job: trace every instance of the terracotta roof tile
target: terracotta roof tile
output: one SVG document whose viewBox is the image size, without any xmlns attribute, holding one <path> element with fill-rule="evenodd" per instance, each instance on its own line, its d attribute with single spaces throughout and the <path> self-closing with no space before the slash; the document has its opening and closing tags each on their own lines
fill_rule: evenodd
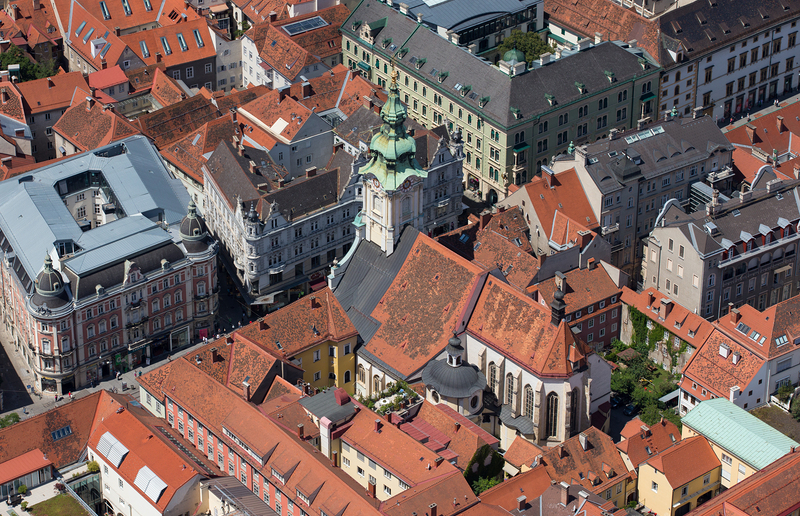
<svg viewBox="0 0 800 516">
<path fill-rule="evenodd" d="M 17 87 L 21 93 L 32 114 L 59 109 L 64 109 L 69 106 L 76 88 L 88 91 L 88 86 L 81 72 L 71 72 L 64 74 L 60 74 L 47 78 L 28 81 L 17 84 Z"/>
<path fill-rule="evenodd" d="M 573 345 L 580 355 L 586 356 L 590 351 L 583 342 L 575 338 L 565 321 L 556 326 L 551 323 L 551 311 L 503 282 L 490 277 L 479 298 L 467 328 L 468 332 L 489 343 L 496 349 L 535 374 L 557 377 L 568 377 L 572 375 L 572 367 L 568 358 Z"/>
<path fill-rule="evenodd" d="M 97 70 L 102 69 L 103 62 L 117 64 L 128 46 L 115 34 L 113 26 L 109 28 L 102 20 L 102 15 L 96 16 L 82 4 L 75 0 L 54 0 L 53 4 L 60 19 L 60 25 L 66 29 L 65 44 L 69 46 L 84 60 Z M 107 45 L 100 51 L 93 50 L 94 42 L 102 37 Z M 100 10 L 100 2 L 87 4 L 94 9 Z M 109 5 L 113 3 L 109 1 Z"/>
<path fill-rule="evenodd" d="M 627 423 L 621 432 L 622 440 L 617 444 L 617 448 L 627 454 L 634 468 L 638 468 L 639 464 L 660 451 L 665 449 L 681 439 L 681 434 L 676 425 L 664 419 L 651 426 L 645 424 L 637 417 Z"/>
<path fill-rule="evenodd" d="M 513 206 L 506 208 L 501 207 L 498 213 L 492 214 L 491 218 L 484 228 L 491 230 L 503 236 L 509 240 L 519 239 L 521 244 L 520 249 L 530 254 L 534 253 L 528 237 L 529 229 L 524 217 L 522 210 L 517 206 Z"/>
<path fill-rule="evenodd" d="M 91 96 L 89 92 L 77 88 L 71 105 L 53 126 L 53 130 L 59 134 L 77 148 L 81 152 L 94 149 L 134 134 L 140 134 L 138 128 L 132 125 L 127 119 L 120 116 L 96 100 L 91 101 L 91 106 L 86 106 L 89 102 L 86 98 Z"/>
<path fill-rule="evenodd" d="M 728 398 L 732 387 L 738 386 L 743 390 L 752 382 L 755 376 L 762 367 L 765 360 L 729 337 L 716 327 L 698 350 L 694 354 L 684 368 L 683 373 L 684 377 L 681 383 L 681 388 L 701 400 L 709 399 L 711 395 Z M 730 349 L 727 359 L 720 355 L 720 345 L 726 345 Z M 690 387 L 695 382 L 710 392 L 704 397 L 701 393 L 700 388 L 694 389 Z M 737 364 L 733 364 L 732 357 L 733 353 L 738 353 L 740 357 Z"/>
<path fill-rule="evenodd" d="M 525 247 L 531 249 L 527 238 L 521 239 L 517 237 L 510 239 L 506 236 L 491 229 L 488 224 L 485 229 L 478 232 L 472 245 L 473 249 L 473 261 L 488 270 L 499 269 L 510 283 L 519 289 L 524 290 L 534 282 L 539 270 L 539 261 L 531 254 L 525 251 Z M 521 245 L 516 244 L 517 238 Z"/>
<path fill-rule="evenodd" d="M 330 340 L 338 343 L 357 334 L 356 329 L 350 321 L 340 304 L 329 288 L 325 287 L 312 295 L 306 296 L 278 310 L 267 315 L 261 320 L 241 328 L 237 333 L 276 355 L 289 359 L 310 348 Z"/>
<path fill-rule="evenodd" d="M 164 26 L 149 30 L 136 32 L 119 37 L 146 65 L 156 64 L 158 52 L 162 57 L 162 61 L 168 68 L 210 58 L 216 55 L 212 39 L 205 18 L 198 18 L 177 24 Z M 198 45 L 193 32 L 197 30 L 202 40 L 202 46 Z M 147 47 L 149 55 L 144 56 L 140 42 L 144 42 Z M 186 46 L 186 51 L 182 48 L 179 38 L 180 33 Z M 167 48 L 162 44 L 165 38 L 167 42 Z"/>
<path fill-rule="evenodd" d="M 5 101 L 0 103 L 0 114 L 1 114 L 23 124 L 27 124 L 26 110 L 26 106 L 21 93 L 12 82 L 4 82 L 0 84 L 0 93 Z"/>
<path fill-rule="evenodd" d="M 126 77 L 128 78 L 132 91 L 139 92 L 149 89 L 153 86 L 153 83 L 156 76 L 156 70 L 160 70 L 162 73 L 161 77 L 167 78 L 163 73 L 166 68 L 164 62 L 152 65 L 146 66 L 133 69 L 125 70 Z"/>
<path fill-rule="evenodd" d="M 223 140 L 232 140 L 233 136 L 239 135 L 238 126 L 228 114 L 210 121 L 180 140 L 165 146 L 160 152 L 165 159 L 201 185 L 204 181 L 202 167 L 206 162 L 208 157 Z"/>
<path fill-rule="evenodd" d="M 464 509 L 471 507 L 477 507 L 480 500 L 472 492 L 463 475 L 459 474 L 450 474 L 423 485 L 413 486 L 384 501 L 380 506 L 381 513 L 390 516 L 425 515 L 429 513 L 431 504 L 436 504 L 442 515 L 449 514 L 461 514 Z"/>
<path fill-rule="evenodd" d="M 531 466 L 536 457 L 543 453 L 543 449 L 532 443 L 521 436 L 517 435 L 503 457 L 510 464 L 519 469 L 524 465 Z"/>
<path fill-rule="evenodd" d="M 702 476 L 720 466 L 720 462 L 706 439 L 701 436 L 687 438 L 674 444 L 642 463 L 652 467 L 665 475 L 670 486 L 674 489 Z"/>
<path fill-rule="evenodd" d="M 88 75 L 89 87 L 103 89 L 129 82 L 128 77 L 119 65 L 103 70 L 99 70 Z"/>
<path fill-rule="evenodd" d="M 3 33 L 2 39 L 11 39 L 12 35 L 22 34 L 30 47 L 46 42 L 56 45 L 60 43 L 62 36 L 58 26 L 58 20 L 49 1 L 34 0 L 29 2 L 18 1 L 10 5 L 16 5 L 19 14 L 15 21 L 6 10 L 0 10 L 0 27 Z"/>
<path fill-rule="evenodd" d="M 610 298 L 617 296 L 618 300 L 622 290 L 614 281 L 603 266 L 599 264 L 592 269 L 586 268 L 577 268 L 565 273 L 567 288 L 563 299 L 567 306 L 566 313 L 571 313 L 606 300 L 607 304 L 611 305 Z M 539 299 L 545 306 L 549 307 L 553 300 L 556 289 L 555 281 L 551 279 L 538 284 Z"/>
<path fill-rule="evenodd" d="M 270 128 L 270 136 L 281 139 L 288 143 L 292 140 L 312 114 L 311 110 L 300 104 L 292 98 L 288 96 L 281 98 L 281 92 L 277 90 L 271 90 L 266 94 L 250 102 L 239 108 L 239 112 L 244 116 L 250 119 L 261 122 Z M 245 130 L 244 135 L 249 136 L 249 132 Z"/>
<path fill-rule="evenodd" d="M 681 305 L 673 301 L 666 319 L 661 319 L 659 311 L 662 305 L 662 300 L 671 301 L 669 297 L 655 289 L 649 288 L 640 294 L 624 286 L 621 298 L 626 305 L 632 306 L 652 320 L 666 328 L 674 335 L 679 337 L 695 348 L 699 348 L 710 335 L 713 330 L 713 325 L 702 317 L 688 310 Z"/>
<path fill-rule="evenodd" d="M 221 116 L 219 110 L 207 98 L 197 95 L 153 112 L 140 116 L 137 120 L 142 132 L 154 140 L 158 148 L 162 148 L 185 137 L 206 123 Z"/>
<path fill-rule="evenodd" d="M 481 493 L 481 498 L 482 504 L 487 504 L 499 506 L 508 511 L 512 511 L 518 507 L 516 501 L 519 496 L 524 495 L 528 501 L 533 501 L 543 494 L 551 485 L 551 478 L 547 470 L 543 466 L 539 466 L 530 470 L 506 480 L 494 487 Z"/>
<path fill-rule="evenodd" d="M 800 114 L 800 106 L 796 103 L 791 103 L 782 108 L 752 119 L 748 123 L 732 129 L 724 134 L 731 143 L 743 146 L 756 147 L 771 157 L 775 149 L 781 156 L 790 150 L 796 152 L 797 143 L 791 141 L 800 134 L 800 123 L 797 119 Z M 778 117 L 781 117 L 780 128 Z"/>
<path fill-rule="evenodd" d="M 572 220 L 589 228 L 598 228 L 598 222 L 589 202 L 586 197 L 576 172 L 574 168 L 557 174 L 552 177 L 552 189 L 547 182 L 547 178 L 540 176 L 525 185 L 530 202 L 539 219 L 542 226 L 542 232 L 546 235 L 551 235 L 556 211 L 560 211 Z"/>
<path fill-rule="evenodd" d="M 381 326 L 363 349 L 406 377 L 419 370 L 443 350 L 453 332 L 463 329 L 459 323 L 463 318 L 469 300 L 475 296 L 480 286 L 483 270 L 424 235 L 418 235 L 405 261 L 393 282 L 370 314 Z"/>
<path fill-rule="evenodd" d="M 548 448 L 543 455 L 543 463 L 551 478 L 558 482 L 577 483 L 594 493 L 602 492 L 629 477 L 628 470 L 617 449 L 611 437 L 594 427 L 590 427 L 579 435 L 574 436 L 555 448 Z M 585 434 L 586 449 L 582 446 L 581 439 Z"/>
<path fill-rule="evenodd" d="M 298 387 L 291 384 L 281 377 L 276 376 L 264 400 L 258 408 L 264 413 L 269 413 L 280 407 L 285 406 L 298 400 L 303 397 L 303 393 Z"/>
<path fill-rule="evenodd" d="M 792 352 L 800 337 L 800 321 L 793 312 L 800 311 L 800 297 L 795 296 L 760 311 L 749 305 L 744 305 L 738 308 L 740 316 L 739 321 L 734 321 L 730 314 L 724 316 L 715 322 L 716 326 L 725 330 L 728 335 L 760 357 L 770 360 Z M 741 322 L 749 328 L 747 336 L 736 329 Z M 785 336 L 784 344 L 780 345 L 778 339 Z"/>
</svg>

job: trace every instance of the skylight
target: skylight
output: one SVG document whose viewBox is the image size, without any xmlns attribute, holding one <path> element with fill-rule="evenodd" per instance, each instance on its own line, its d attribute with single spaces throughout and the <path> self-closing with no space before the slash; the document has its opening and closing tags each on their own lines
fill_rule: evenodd
<svg viewBox="0 0 800 516">
<path fill-rule="evenodd" d="M 85 44 L 91 37 L 95 30 L 94 28 L 91 28 L 86 34 L 83 38 L 83 43 Z"/>
<path fill-rule="evenodd" d="M 780 346 L 784 345 L 788 343 L 788 339 L 786 335 L 781 335 L 775 340 L 776 346 Z"/>
<path fill-rule="evenodd" d="M 140 41 L 140 47 L 142 51 L 142 54 L 144 58 L 148 58 L 150 55 L 150 53 L 145 41 Z"/>
<path fill-rule="evenodd" d="M 736 325 L 736 330 L 743 334 L 747 335 L 749 332 L 751 328 L 742 322 L 739 322 L 737 326 Z"/>
<path fill-rule="evenodd" d="M 105 20 L 107 20 L 111 18 L 111 16 L 108 9 L 106 4 L 105 1 L 99 1 L 100 5 L 103 16 Z"/>
<path fill-rule="evenodd" d="M 166 38 L 166 37 L 161 36 L 163 37 L 160 38 L 162 46 L 166 55 L 171 55 L 172 51 L 170 46 Z"/>
<path fill-rule="evenodd" d="M 466 234 L 462 234 L 459 239 L 459 240 L 461 243 L 465 243 L 469 240 L 469 236 Z"/>
<path fill-rule="evenodd" d="M 319 16 L 314 16 L 316 17 L 285 25 L 281 28 L 290 36 L 293 36 L 312 30 L 327 26 L 329 24 Z"/>
<path fill-rule="evenodd" d="M 130 16 L 132 13 L 131 6 L 130 8 L 129 0 L 122 0 L 122 3 L 126 16 Z"/>
<path fill-rule="evenodd" d="M 179 43 L 180 46 L 182 51 L 186 51 L 188 50 L 188 46 L 182 34 L 183 33 L 178 33 L 177 36 Z"/>
<path fill-rule="evenodd" d="M 201 48 L 204 46 L 204 42 L 200 33 L 197 29 L 193 30 L 194 37 L 198 47 Z"/>
<path fill-rule="evenodd" d="M 72 434 L 71 426 L 69 425 L 50 433 L 54 441 L 57 441 L 67 436 Z"/>
<path fill-rule="evenodd" d="M 75 33 L 76 37 L 80 36 L 80 34 L 85 27 L 86 25 L 86 21 L 82 21 Z"/>
<path fill-rule="evenodd" d="M 761 334 L 754 330 L 753 330 L 749 337 L 752 340 L 757 342 L 761 336 Z"/>
<path fill-rule="evenodd" d="M 147 12 L 152 11 L 152 6 L 150 0 L 144 0 L 144 4 Z"/>
</svg>

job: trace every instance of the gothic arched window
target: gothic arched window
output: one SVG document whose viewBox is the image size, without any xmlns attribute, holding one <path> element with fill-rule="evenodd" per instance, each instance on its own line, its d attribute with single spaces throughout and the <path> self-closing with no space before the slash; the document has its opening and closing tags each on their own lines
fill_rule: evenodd
<svg viewBox="0 0 800 516">
<path fill-rule="evenodd" d="M 533 390 L 530 385 L 526 385 L 524 391 L 524 405 L 525 415 L 528 416 L 533 421 L 534 401 L 534 394 Z"/>
<path fill-rule="evenodd" d="M 547 407 L 546 424 L 546 437 L 557 437 L 558 431 L 558 402 L 559 404 L 558 395 L 554 392 L 548 393 L 546 407 Z"/>
</svg>

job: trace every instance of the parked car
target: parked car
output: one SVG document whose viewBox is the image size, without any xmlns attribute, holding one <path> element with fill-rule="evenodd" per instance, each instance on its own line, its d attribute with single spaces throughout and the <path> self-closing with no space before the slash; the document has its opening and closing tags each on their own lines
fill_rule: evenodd
<svg viewBox="0 0 800 516">
<path fill-rule="evenodd" d="M 638 411 L 637 407 L 633 404 L 629 404 L 624 408 L 623 413 L 626 416 L 631 416 L 635 415 Z"/>
<path fill-rule="evenodd" d="M 623 406 L 626 402 L 625 398 L 618 394 L 614 394 L 616 395 L 612 395 L 610 403 L 612 408 L 617 408 Z"/>
</svg>

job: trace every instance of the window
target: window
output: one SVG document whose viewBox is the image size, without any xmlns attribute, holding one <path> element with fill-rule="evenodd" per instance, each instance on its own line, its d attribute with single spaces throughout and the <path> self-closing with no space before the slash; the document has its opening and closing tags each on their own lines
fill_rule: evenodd
<svg viewBox="0 0 800 516">
<path fill-rule="evenodd" d="M 558 433 L 558 395 L 554 392 L 550 392 L 547 397 L 546 410 L 547 408 L 546 427 L 546 437 L 557 437 Z"/>
<path fill-rule="evenodd" d="M 658 492 L 658 484 L 654 481 L 652 482 L 651 483 L 651 488 L 653 492 Z"/>
<path fill-rule="evenodd" d="M 721 460 L 726 464 L 731 465 L 732 463 L 732 458 L 726 454 L 722 452 L 722 456 Z"/>
<path fill-rule="evenodd" d="M 204 72 L 205 70 L 205 74 L 209 74 L 212 73 L 212 65 L 211 63 L 207 63 L 206 62 Z M 209 82 L 208 84 L 210 84 Z"/>
</svg>

